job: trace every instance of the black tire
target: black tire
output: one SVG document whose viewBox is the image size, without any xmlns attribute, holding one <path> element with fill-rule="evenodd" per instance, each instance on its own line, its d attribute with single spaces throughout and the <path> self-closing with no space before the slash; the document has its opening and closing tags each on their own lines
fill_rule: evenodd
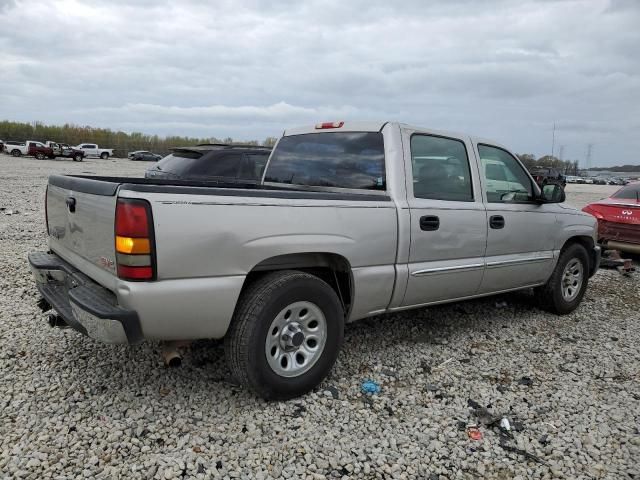
<svg viewBox="0 0 640 480">
<path fill-rule="evenodd" d="M 78 162 L 84 161 L 83 160 L 83 156 L 80 154 L 75 154 L 73 157 L 73 161 Z"/>
<path fill-rule="evenodd" d="M 301 271 L 288 270 L 269 273 L 251 283 L 241 295 L 230 327 L 225 338 L 225 355 L 232 374 L 241 384 L 250 388 L 263 398 L 269 400 L 284 400 L 302 395 L 317 386 L 326 376 L 334 365 L 344 338 L 344 312 L 340 301 L 334 290 L 325 282 L 319 278 Z M 265 345 L 272 322 L 282 310 L 293 303 L 299 301 L 311 302 L 320 309 L 325 317 L 327 329 L 326 343 L 317 360 L 309 370 L 295 377 L 287 377 L 277 374 L 268 363 Z"/>
<path fill-rule="evenodd" d="M 581 302 L 588 285 L 589 275 L 589 258 L 586 250 L 581 244 L 571 244 L 562 251 L 557 264 L 551 276 L 546 284 L 535 289 L 534 292 L 539 305 L 545 310 L 560 315 L 564 315 L 570 313 L 576 309 Z M 575 259 L 582 264 L 582 282 L 575 298 L 568 301 L 563 297 L 562 289 L 563 275 L 568 264 Z"/>
<path fill-rule="evenodd" d="M 103 152 L 100 156 L 101 159 L 107 159 L 109 158 L 109 154 L 107 152 Z"/>
<path fill-rule="evenodd" d="M 38 152 L 35 154 L 35 158 L 39 160 L 43 160 L 45 157 L 44 153 Z"/>
<path fill-rule="evenodd" d="M 21 155 L 21 151 L 17 149 L 15 149 L 11 151 L 11 155 L 14 157 L 20 157 Z"/>
</svg>

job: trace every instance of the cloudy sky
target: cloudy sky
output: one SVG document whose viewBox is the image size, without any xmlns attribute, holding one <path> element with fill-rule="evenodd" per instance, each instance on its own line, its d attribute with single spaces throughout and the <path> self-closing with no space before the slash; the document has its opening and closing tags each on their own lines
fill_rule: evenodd
<svg viewBox="0 0 640 480">
<path fill-rule="evenodd" d="M 285 127 L 331 120 L 396 120 L 433 128 L 455 130 L 495 139 L 521 153 L 550 154 L 553 122 L 557 123 L 555 152 L 563 146 L 563 157 L 584 161 L 588 143 L 593 145 L 593 166 L 640 162 L 640 0 L 548 0 L 438 1 L 312 0 L 296 1 L 183 0 L 37 1 L 0 0 L 0 119 L 82 124 L 149 133 L 260 139 L 279 135 Z"/>
</svg>

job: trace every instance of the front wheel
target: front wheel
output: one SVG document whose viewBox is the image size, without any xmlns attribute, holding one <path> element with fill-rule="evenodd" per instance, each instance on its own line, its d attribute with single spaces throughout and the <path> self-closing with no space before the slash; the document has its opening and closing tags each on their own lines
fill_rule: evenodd
<svg viewBox="0 0 640 480">
<path fill-rule="evenodd" d="M 83 156 L 80 154 L 76 154 L 73 156 L 73 160 L 76 162 L 81 162 L 83 160 Z"/>
<path fill-rule="evenodd" d="M 109 154 L 107 152 L 103 152 L 100 156 L 101 159 L 107 159 L 109 158 Z"/>
<path fill-rule="evenodd" d="M 561 315 L 570 313 L 578 307 L 584 295 L 588 284 L 589 270 L 589 258 L 586 250 L 581 244 L 573 244 L 563 250 L 556 266 L 550 278 L 546 284 L 535 289 L 535 294 L 539 304 L 544 309 L 556 314 Z"/>
<path fill-rule="evenodd" d="M 38 152 L 35 154 L 35 158 L 39 160 L 43 160 L 45 157 L 44 153 Z"/>
<path fill-rule="evenodd" d="M 326 376 L 334 365 L 343 340 L 344 332 L 344 313 L 341 302 L 332 287 L 318 277 L 299 271 L 288 270 L 269 273 L 253 282 L 242 294 L 239 300 L 230 329 L 225 338 L 225 354 L 232 373 L 240 383 L 252 389 L 265 399 L 282 400 L 302 395 L 317 386 Z"/>
<path fill-rule="evenodd" d="M 21 151 L 17 149 L 15 149 L 11 151 L 11 155 L 14 157 L 20 157 L 21 155 Z"/>
</svg>

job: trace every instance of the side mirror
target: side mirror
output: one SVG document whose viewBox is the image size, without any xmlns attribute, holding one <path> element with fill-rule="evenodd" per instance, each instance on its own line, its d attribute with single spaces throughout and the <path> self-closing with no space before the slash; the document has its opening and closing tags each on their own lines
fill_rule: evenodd
<svg viewBox="0 0 640 480">
<path fill-rule="evenodd" d="M 540 197 L 541 203 L 561 203 L 566 200 L 566 196 L 564 190 L 562 186 L 558 184 L 547 184 L 542 187 L 542 192 Z"/>
</svg>

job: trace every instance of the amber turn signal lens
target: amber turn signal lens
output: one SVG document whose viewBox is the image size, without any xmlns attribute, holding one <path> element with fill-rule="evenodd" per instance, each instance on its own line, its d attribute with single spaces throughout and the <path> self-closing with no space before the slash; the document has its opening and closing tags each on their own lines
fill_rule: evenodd
<svg viewBox="0 0 640 480">
<path fill-rule="evenodd" d="M 134 238 L 130 237 L 116 236 L 116 250 L 118 253 L 131 254 L 150 254 L 150 244 L 149 239 L 145 238 Z"/>
</svg>

